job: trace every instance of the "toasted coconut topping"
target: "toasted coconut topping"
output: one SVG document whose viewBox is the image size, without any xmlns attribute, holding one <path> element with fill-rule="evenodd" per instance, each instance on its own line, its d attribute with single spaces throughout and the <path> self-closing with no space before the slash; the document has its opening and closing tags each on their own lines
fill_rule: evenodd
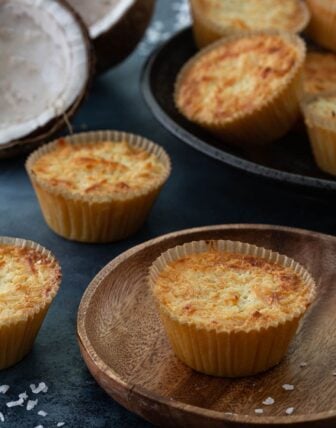
<svg viewBox="0 0 336 428">
<path fill-rule="evenodd" d="M 286 319 L 299 310 L 304 311 L 311 301 L 311 289 L 298 274 L 291 269 L 255 256 L 245 255 L 210 250 L 205 252 L 192 254 L 168 263 L 158 275 L 154 285 L 154 293 L 162 306 L 170 313 L 182 322 L 192 322 L 205 327 L 217 329 L 224 325 L 227 330 L 240 329 L 262 328 L 274 324 L 274 321 Z"/>
<path fill-rule="evenodd" d="M 302 30 L 302 26 L 306 21 L 306 15 L 307 13 L 305 5 L 300 0 L 241 0 L 237 1 L 227 0 L 191 0 L 198 9 L 200 13 L 204 14 L 207 19 L 218 26 L 229 27 L 236 30 L 244 30 L 279 29 L 296 32 Z"/>
<path fill-rule="evenodd" d="M 218 42 L 217 46 L 212 46 L 189 63 L 182 72 L 178 80 L 176 90 L 176 102 L 178 107 L 189 119 L 204 123 L 215 123 L 228 120 L 238 113 L 249 113 L 271 99 L 274 93 L 288 81 L 289 75 L 297 64 L 299 52 L 297 46 L 278 34 L 257 34 L 236 39 L 229 42 Z"/>
<path fill-rule="evenodd" d="M 305 65 L 304 74 L 304 92 L 311 94 L 316 94 L 328 91 L 336 92 L 336 55 L 331 53 L 308 52 Z"/>
<path fill-rule="evenodd" d="M 45 182 L 57 189 L 70 191 L 82 195 L 101 195 L 113 192 L 120 193 L 126 193 L 131 190 L 136 190 L 147 186 L 161 176 L 166 169 L 156 156 L 142 149 L 133 147 L 128 142 L 101 142 L 93 144 L 72 144 L 60 139 L 55 149 L 41 156 L 32 166 L 32 173 Z"/>
<path fill-rule="evenodd" d="M 336 95 L 318 95 L 318 96 L 306 104 L 306 111 L 309 115 L 313 115 L 329 121 L 330 124 L 336 120 Z"/>
<path fill-rule="evenodd" d="M 21 248 L 10 245 L 0 244 L 0 325 L 24 318 L 30 312 L 43 306 L 58 285 L 60 274 L 59 267 L 55 261 L 40 252 L 30 248 Z"/>
</svg>

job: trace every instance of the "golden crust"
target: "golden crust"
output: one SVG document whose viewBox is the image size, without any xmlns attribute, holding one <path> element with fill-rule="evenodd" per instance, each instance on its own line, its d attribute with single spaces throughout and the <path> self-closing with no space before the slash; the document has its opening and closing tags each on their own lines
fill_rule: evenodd
<svg viewBox="0 0 336 428">
<path fill-rule="evenodd" d="M 0 244 L 0 326 L 23 319 L 30 313 L 41 308 L 50 301 L 59 285 L 61 275 L 59 266 L 55 260 L 44 254 L 32 248 L 23 248 L 8 244 Z"/>
<path fill-rule="evenodd" d="M 322 127 L 335 129 L 336 115 L 336 93 L 326 94 L 317 95 L 304 103 L 304 112 L 307 123 L 315 123 L 315 125 L 319 125 Z"/>
<path fill-rule="evenodd" d="M 258 257 L 213 250 L 191 254 L 167 264 L 157 277 L 153 289 L 154 294 L 160 303 L 171 315 L 182 323 L 194 323 L 207 329 L 216 329 L 224 326 L 225 330 L 236 329 L 247 330 L 265 328 L 286 317 L 290 318 L 292 314 L 300 311 L 304 312 L 311 302 L 311 289 L 298 274 L 291 269 Z"/>
<path fill-rule="evenodd" d="M 308 52 L 307 54 L 304 71 L 304 92 L 308 94 L 316 94 L 327 91 L 336 91 L 336 55 L 331 53 L 313 52 Z"/>
<path fill-rule="evenodd" d="M 309 38 L 313 40 L 318 45 L 336 52 L 336 35 L 335 26 L 336 8 L 336 4 L 334 1 L 326 0 L 306 0 L 306 3 L 310 11 L 311 19 L 307 31 Z"/>
<path fill-rule="evenodd" d="M 31 173 L 41 180 L 57 190 L 73 192 L 77 195 L 104 195 L 112 193 L 124 194 L 128 192 L 144 188 L 154 182 L 163 175 L 165 168 L 155 155 L 139 148 L 133 147 L 128 143 L 124 141 L 116 143 L 107 141 L 87 144 L 74 145 L 61 139 L 53 150 L 39 157 L 31 167 Z"/>
<path fill-rule="evenodd" d="M 175 99 L 177 107 L 187 118 L 198 123 L 222 123 L 228 121 L 238 113 L 248 114 L 264 105 L 274 94 L 288 82 L 289 77 L 301 59 L 299 48 L 280 34 L 257 34 L 244 36 L 229 41 L 220 42 L 202 53 L 190 62 L 182 71 L 177 81 Z"/>
<path fill-rule="evenodd" d="M 229 28 L 233 31 L 272 29 L 284 30 L 294 32 L 298 32 L 302 31 L 308 21 L 307 17 L 308 13 L 305 4 L 299 0 L 241 0 L 237 1 L 227 0 L 191 0 L 192 7 L 200 16 L 218 29 L 222 29 L 227 33 Z"/>
</svg>

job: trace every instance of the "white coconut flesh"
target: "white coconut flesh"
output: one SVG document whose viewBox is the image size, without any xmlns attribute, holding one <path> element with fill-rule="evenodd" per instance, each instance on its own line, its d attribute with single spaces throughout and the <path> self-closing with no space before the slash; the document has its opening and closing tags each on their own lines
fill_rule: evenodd
<svg viewBox="0 0 336 428">
<path fill-rule="evenodd" d="M 0 110 L 0 144 L 5 144 L 25 137 L 47 124 L 55 118 L 63 115 L 72 105 L 83 91 L 86 86 L 89 76 L 89 53 L 84 33 L 76 18 L 66 7 L 54 0 L 0 0 L 0 91 L 1 95 Z"/>
<path fill-rule="evenodd" d="M 112 28 L 135 2 L 135 0 L 68 0 L 69 4 L 79 13 L 89 29 L 90 37 L 93 39 Z"/>
</svg>

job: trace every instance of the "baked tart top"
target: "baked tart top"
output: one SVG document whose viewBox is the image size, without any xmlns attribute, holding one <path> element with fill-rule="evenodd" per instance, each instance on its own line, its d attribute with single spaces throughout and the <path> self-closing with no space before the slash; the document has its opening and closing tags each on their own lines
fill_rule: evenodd
<svg viewBox="0 0 336 428">
<path fill-rule="evenodd" d="M 311 302 L 313 292 L 312 285 L 291 268 L 256 256 L 220 251 L 215 249 L 187 255 L 166 264 L 156 277 L 153 286 L 153 291 L 161 306 L 181 322 L 186 323 L 191 322 L 208 329 L 234 330 L 239 329 L 245 330 L 258 329 L 277 324 L 285 319 L 290 318 L 296 313 L 303 313 Z"/>
<path fill-rule="evenodd" d="M 213 124 L 232 121 L 236 116 L 247 115 L 261 108 L 277 95 L 282 89 L 286 87 L 302 65 L 305 53 L 304 43 L 299 37 L 287 33 L 269 32 L 262 32 L 222 39 L 202 51 L 194 57 L 183 67 L 176 81 L 175 100 L 178 109 L 190 120 L 203 124 Z"/>
<path fill-rule="evenodd" d="M 24 246 L 20 246 L 4 243 L 0 243 L 0 326 L 9 323 L 19 321 L 38 311 L 52 300 L 58 289 L 61 276 L 60 268 L 56 260 L 46 251 Z"/>
<path fill-rule="evenodd" d="M 94 143 L 73 144 L 61 138 L 52 149 L 41 155 L 30 167 L 30 172 L 41 182 L 58 191 L 69 192 L 79 196 L 99 196 L 120 194 L 121 195 L 147 188 L 162 178 L 167 173 L 167 167 L 156 155 L 138 147 L 133 146 L 126 141 L 115 142 L 105 141 Z"/>
<path fill-rule="evenodd" d="M 292 32 L 298 32 L 302 31 L 309 21 L 309 12 L 307 7 L 302 0 L 241 0 L 237 1 L 227 0 L 191 0 L 194 9 L 211 24 L 219 27 L 231 28 L 234 30 L 254 30 L 273 29 L 284 30 Z"/>
</svg>

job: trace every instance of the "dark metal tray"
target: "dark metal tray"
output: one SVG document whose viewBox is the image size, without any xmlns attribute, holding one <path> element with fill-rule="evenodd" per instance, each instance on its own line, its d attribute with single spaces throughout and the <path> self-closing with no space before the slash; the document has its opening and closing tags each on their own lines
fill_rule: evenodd
<svg viewBox="0 0 336 428">
<path fill-rule="evenodd" d="M 267 146 L 248 150 L 242 150 L 226 145 L 199 127 L 185 119 L 175 108 L 173 97 L 174 84 L 177 73 L 185 62 L 197 52 L 193 41 L 191 29 L 187 28 L 176 34 L 151 54 L 144 66 L 141 78 L 141 85 L 144 98 L 155 117 L 170 131 L 184 142 L 198 150 L 231 166 L 260 176 L 307 190 L 317 190 L 331 192 L 336 192 L 336 179 L 330 175 L 326 174 L 319 170 L 315 164 L 303 123 L 298 123 L 297 127 L 283 138 Z"/>
</svg>

